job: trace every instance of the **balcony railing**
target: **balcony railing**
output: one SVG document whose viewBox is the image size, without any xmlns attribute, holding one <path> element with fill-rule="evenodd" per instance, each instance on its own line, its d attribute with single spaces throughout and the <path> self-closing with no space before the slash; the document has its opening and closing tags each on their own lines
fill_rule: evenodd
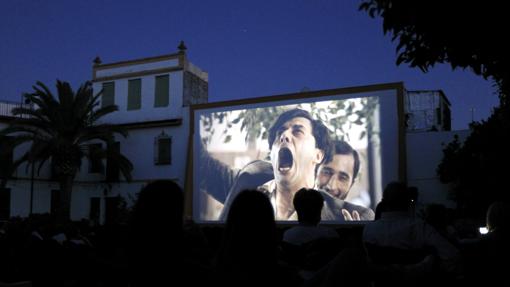
<svg viewBox="0 0 510 287">
<path fill-rule="evenodd" d="M 4 101 L 0 101 L 0 117 L 15 117 L 15 115 L 13 115 L 12 110 L 15 108 L 21 107 L 23 106 L 28 108 L 32 106 L 29 104 L 24 104 L 17 102 Z"/>
</svg>

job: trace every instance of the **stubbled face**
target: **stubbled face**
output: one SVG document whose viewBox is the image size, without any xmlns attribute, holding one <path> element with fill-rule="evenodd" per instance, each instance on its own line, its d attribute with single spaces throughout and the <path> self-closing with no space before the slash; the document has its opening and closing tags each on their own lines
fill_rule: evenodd
<svg viewBox="0 0 510 287">
<path fill-rule="evenodd" d="M 275 179 L 278 184 L 289 187 L 305 187 L 312 188 L 314 183 L 314 178 L 315 166 L 320 163 L 323 157 L 323 153 L 320 149 L 316 148 L 316 142 L 313 134 L 311 122 L 307 119 L 302 117 L 296 117 L 284 123 L 277 131 L 275 140 L 272 144 L 271 155 L 271 161 L 274 169 Z"/>
<path fill-rule="evenodd" d="M 339 154 L 335 154 L 332 161 L 326 164 L 321 165 L 319 168 L 316 185 L 321 189 L 340 199 L 344 200 L 346 197 L 353 183 L 354 158 L 352 154 L 347 155 Z"/>
</svg>

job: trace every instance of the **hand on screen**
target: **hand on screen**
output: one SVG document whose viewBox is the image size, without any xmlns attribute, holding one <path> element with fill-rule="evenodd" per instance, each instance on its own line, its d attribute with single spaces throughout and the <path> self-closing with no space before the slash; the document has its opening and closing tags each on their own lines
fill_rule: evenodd
<svg viewBox="0 0 510 287">
<path fill-rule="evenodd" d="M 355 209 L 352 213 L 352 214 L 347 210 L 346 209 L 342 209 L 342 214 L 344 217 L 345 221 L 360 221 L 361 219 L 359 214 Z"/>
</svg>

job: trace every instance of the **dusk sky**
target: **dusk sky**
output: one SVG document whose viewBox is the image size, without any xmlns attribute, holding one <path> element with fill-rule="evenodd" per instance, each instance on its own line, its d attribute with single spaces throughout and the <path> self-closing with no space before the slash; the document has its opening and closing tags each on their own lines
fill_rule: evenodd
<svg viewBox="0 0 510 287">
<path fill-rule="evenodd" d="M 391 42 L 390 36 L 383 36 L 382 19 L 372 19 L 364 12 L 357 11 L 360 1 L 319 0 L 257 1 L 167 1 L 69 1 L 1 0 L 0 8 L 0 101 L 20 101 L 22 93 L 32 91 L 31 87 L 38 79 L 53 89 L 56 79 L 68 81 L 76 88 L 80 83 L 91 79 L 93 59 L 97 56 L 107 63 L 175 53 L 180 40 L 186 41 L 188 60 L 209 73 L 209 102 L 266 96 L 300 91 L 306 87 L 311 90 L 328 89 L 402 81 L 408 90 L 443 90 L 452 104 L 452 129 L 466 129 L 471 120 L 473 107 L 475 120 L 485 119 L 498 101 L 491 82 L 474 75 L 471 71 L 453 70 L 447 65 L 437 66 L 424 75 L 420 70 L 396 65 L 396 44 Z"/>
</svg>

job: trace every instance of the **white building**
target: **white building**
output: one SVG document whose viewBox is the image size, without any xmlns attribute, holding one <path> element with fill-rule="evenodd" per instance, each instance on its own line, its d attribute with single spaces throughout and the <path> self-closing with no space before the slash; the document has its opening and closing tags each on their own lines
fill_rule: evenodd
<svg viewBox="0 0 510 287">
<path fill-rule="evenodd" d="M 417 187 L 419 191 L 419 204 L 436 203 L 441 203 L 450 207 L 454 207 L 454 202 L 448 198 L 448 186 L 440 182 L 436 170 L 443 157 L 443 150 L 444 146 L 454 140 L 454 136 L 457 135 L 462 143 L 471 132 L 468 130 L 451 131 L 451 118 L 450 103 L 442 90 L 428 90 L 426 91 L 406 91 L 404 99 L 404 106 L 406 118 L 406 153 L 407 181 L 408 185 Z"/>
<path fill-rule="evenodd" d="M 437 174 L 436 170 L 443 157 L 443 150 L 446 145 L 454 140 L 456 134 L 462 144 L 469 135 L 471 130 L 457 130 L 455 131 L 419 132 L 408 132 L 406 135 L 406 142 L 407 150 L 406 154 L 407 168 L 407 182 L 409 186 L 414 186 L 418 188 L 419 193 L 418 204 L 423 205 L 430 203 L 441 203 L 448 207 L 455 207 L 455 203 L 448 198 L 448 190 L 449 186 L 441 183 Z"/>
<path fill-rule="evenodd" d="M 190 122 L 189 105 L 206 103 L 208 99 L 208 74 L 191 64 L 186 57 L 185 48 L 182 44 L 178 53 L 156 57 L 104 64 L 97 58 L 94 62 L 92 79 L 94 95 L 103 89 L 101 105 L 116 104 L 120 110 L 103 118 L 105 122 L 118 124 L 128 128 L 129 138 L 119 138 L 117 147 L 134 165 L 132 182 L 128 183 L 120 176 L 115 164 L 108 163 L 103 171 L 90 162 L 84 161 L 74 183 L 71 207 L 71 219 L 88 218 L 103 223 L 114 217 L 121 197 L 130 202 L 145 183 L 159 179 L 172 179 L 184 187 L 186 175 L 188 149 L 190 145 L 189 128 Z M 440 183 L 435 171 L 442 158 L 442 144 L 452 141 L 455 133 L 463 141 L 470 131 L 450 131 L 450 104 L 442 91 L 405 91 L 404 107 L 407 120 L 406 151 L 408 184 L 419 187 L 421 203 L 438 202 L 449 204 L 446 195 L 447 186 Z M 0 220 L 10 216 L 28 216 L 30 212 L 37 213 L 53 212 L 59 201 L 59 185 L 51 179 L 50 168 L 45 168 L 32 178 L 30 170 L 26 165 L 21 165 L 5 188 L 0 190 Z M 21 104 L 0 102 L 0 129 L 4 128 L 13 117 L 11 113 L 12 108 Z M 0 154 L 0 176 L 6 163 L 21 154 L 21 146 L 14 155 Z M 105 183 L 108 177 L 114 183 Z M 0 138 L 0 151 L 2 143 Z"/>
<path fill-rule="evenodd" d="M 186 57 L 184 46 L 180 46 L 180 51 L 174 54 L 122 62 L 102 64 L 97 57 L 93 69 L 93 89 L 95 94 L 103 90 L 101 105 L 115 104 L 119 107 L 118 111 L 103 118 L 103 121 L 122 125 L 130 132 L 127 138 L 118 137 L 117 148 L 133 163 L 132 182 L 127 183 L 113 163 L 106 163 L 106 170 L 102 171 L 90 162 L 84 161 L 74 183 L 71 206 L 71 219 L 89 218 L 103 223 L 114 217 L 121 197 L 129 202 L 145 183 L 158 179 L 172 179 L 184 186 L 187 152 L 189 137 L 189 105 L 208 102 L 208 74 L 190 63 Z M 58 183 L 51 181 L 50 168 L 45 168 L 32 180 L 30 171 L 23 165 L 18 168 L 13 180 L 8 181 L 6 188 L 0 191 L 0 213 L 3 207 L 4 216 L 28 216 L 32 207 L 32 213 L 44 213 L 53 211 L 59 201 Z M 12 115 L 6 109 L 0 117 L 0 129 L 6 126 Z M 107 177 L 114 183 L 105 183 Z M 21 153 L 17 150 L 14 158 Z"/>
<path fill-rule="evenodd" d="M 440 90 L 426 91 L 406 91 L 404 99 L 404 103 L 406 114 L 406 122 L 407 132 L 442 131 L 451 131 L 451 118 L 450 103 L 444 93 Z"/>
</svg>

